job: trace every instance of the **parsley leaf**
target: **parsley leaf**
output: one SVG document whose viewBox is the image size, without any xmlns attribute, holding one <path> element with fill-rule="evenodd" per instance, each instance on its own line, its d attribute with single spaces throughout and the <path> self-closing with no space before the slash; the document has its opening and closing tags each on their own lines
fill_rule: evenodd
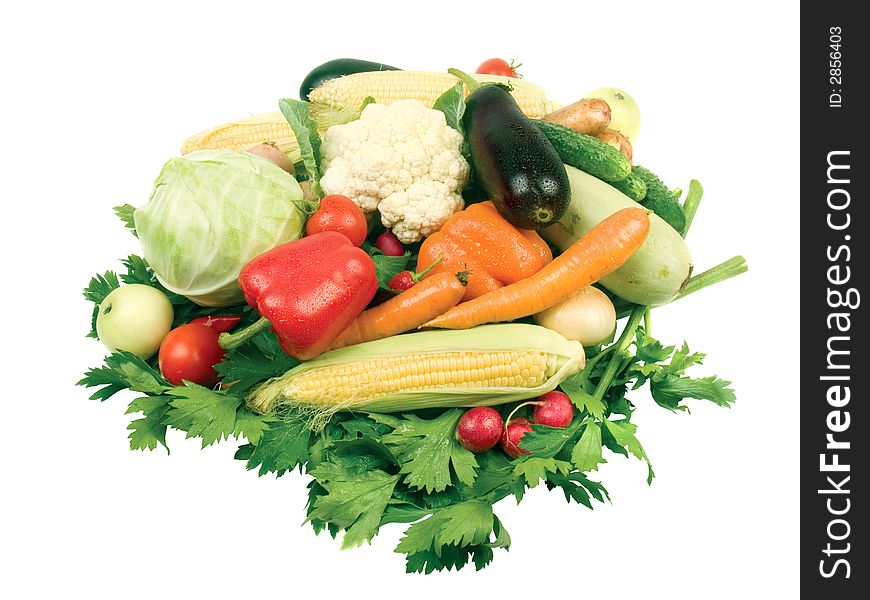
<svg viewBox="0 0 870 600">
<path fill-rule="evenodd" d="M 234 382 L 232 389 L 234 393 L 241 394 L 264 380 L 281 375 L 299 364 L 298 360 L 288 355 L 281 349 L 276 335 L 271 331 L 266 331 L 236 349 L 227 352 L 222 362 L 216 365 L 216 370 L 223 381 Z"/>
<path fill-rule="evenodd" d="M 435 570 L 463 568 L 470 557 L 478 570 L 482 568 L 492 560 L 492 547 L 507 547 L 511 540 L 499 521 L 495 541 L 490 542 L 490 537 L 496 527 L 496 519 L 492 511 L 492 505 L 487 501 L 473 500 L 439 509 L 427 518 L 412 524 L 406 531 L 395 551 L 407 555 L 407 571 L 430 573 Z"/>
<path fill-rule="evenodd" d="M 648 470 L 648 474 L 647 483 L 650 485 L 655 476 L 653 469 L 642 445 L 635 435 L 638 426 L 625 420 L 616 421 L 606 420 L 604 423 L 607 430 L 612 436 L 616 443 L 621 447 L 625 447 L 633 455 L 637 458 L 647 462 Z"/>
<path fill-rule="evenodd" d="M 478 464 L 473 454 L 461 446 L 456 439 L 455 434 L 456 425 L 464 412 L 460 409 L 449 409 L 434 419 L 426 420 L 412 414 L 403 415 L 403 419 L 389 418 L 384 420 L 384 415 L 371 415 L 374 419 L 394 425 L 394 431 L 381 439 L 384 443 L 393 447 L 401 462 L 400 474 L 405 475 L 405 482 L 413 487 L 431 492 L 444 491 L 451 483 L 451 468 L 460 482 L 466 485 L 473 485 Z"/>
<path fill-rule="evenodd" d="M 584 389 L 583 384 L 582 372 L 563 381 L 559 388 L 568 395 L 572 402 L 579 410 L 584 411 L 596 418 L 603 419 L 605 411 L 605 406 L 603 402 L 594 397 Z"/>
<path fill-rule="evenodd" d="M 118 217 L 124 224 L 126 228 L 130 230 L 133 235 L 138 238 L 138 234 L 135 226 L 134 215 L 135 208 L 129 204 L 124 204 L 119 206 L 113 207 L 113 210 Z"/>
<path fill-rule="evenodd" d="M 170 402 L 171 409 L 163 421 L 168 425 L 186 432 L 186 438 L 201 437 L 202 448 L 231 437 L 236 432 L 236 414 L 243 400 L 236 396 L 216 391 L 188 382 L 186 386 L 175 387 L 167 392 L 172 398 Z"/>
<path fill-rule="evenodd" d="M 133 400 L 127 410 L 127 414 L 142 412 L 145 417 L 132 421 L 128 427 L 130 446 L 131 450 L 154 450 L 158 443 L 168 451 L 165 438 L 167 427 L 163 420 L 170 407 L 168 403 L 170 398 L 166 396 L 147 396 Z"/>
<path fill-rule="evenodd" d="M 578 470 L 585 471 L 598 470 L 598 465 L 607 462 L 602 456 L 602 438 L 600 425 L 590 419 L 586 419 L 583 432 L 579 440 L 572 450 L 571 461 Z"/>
<path fill-rule="evenodd" d="M 371 470 L 360 473 L 352 473 L 338 464 L 325 462 L 320 464 L 309 472 L 328 493 L 315 497 L 308 519 L 334 524 L 345 531 L 341 548 L 351 548 L 368 541 L 378 532 L 381 517 L 391 497 L 399 476 L 389 474 L 381 470 Z"/>
<path fill-rule="evenodd" d="M 91 329 L 87 336 L 88 337 L 97 339 L 96 322 L 99 311 L 99 306 L 108 294 L 121 285 L 117 274 L 111 271 L 108 271 L 101 275 L 97 274 L 91 279 L 88 285 L 83 291 L 85 299 L 95 304 L 92 315 L 91 324 Z"/>
<path fill-rule="evenodd" d="M 516 478 L 525 478 L 529 488 L 533 488 L 537 486 L 541 480 L 548 480 L 548 473 L 559 473 L 566 476 L 571 470 L 572 465 L 566 461 L 558 460 L 554 458 L 543 458 L 532 456 L 527 456 L 516 463 L 513 473 Z"/>
<path fill-rule="evenodd" d="M 278 477 L 300 465 L 307 463 L 309 456 L 309 444 L 311 433 L 307 426 L 305 418 L 297 413 L 291 413 L 283 416 L 281 420 L 269 422 L 261 437 L 248 458 L 247 467 L 248 471 L 259 467 L 258 475 L 262 476 L 273 471 Z"/>
<path fill-rule="evenodd" d="M 105 366 L 89 369 L 77 384 L 86 387 L 101 387 L 91 395 L 90 399 L 104 401 L 120 391 L 125 389 L 148 394 L 160 394 L 170 389 L 169 383 L 164 380 L 160 374 L 139 357 L 126 351 L 116 351 L 104 359 Z"/>
<path fill-rule="evenodd" d="M 687 408 L 679 404 L 684 398 L 704 399 L 709 400 L 722 407 L 729 407 L 736 399 L 734 392 L 729 386 L 732 382 L 712 376 L 697 379 L 667 375 L 660 379 L 654 379 L 650 382 L 652 398 L 661 406 L 673 410 L 682 410 Z"/>
<path fill-rule="evenodd" d="M 605 499 L 610 500 L 607 490 L 599 483 L 591 480 L 582 473 L 576 471 L 564 476 L 560 473 L 555 473 L 551 475 L 546 483 L 548 489 L 553 489 L 558 486 L 563 492 L 567 502 L 574 501 L 585 506 L 590 509 L 594 509 L 589 496 L 603 503 Z"/>
</svg>

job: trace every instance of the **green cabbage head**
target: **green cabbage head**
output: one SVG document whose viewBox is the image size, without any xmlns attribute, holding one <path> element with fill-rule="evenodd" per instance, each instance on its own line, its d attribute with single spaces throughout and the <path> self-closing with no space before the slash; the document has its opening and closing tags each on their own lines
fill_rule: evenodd
<svg viewBox="0 0 870 600">
<path fill-rule="evenodd" d="M 210 150 L 194 152 L 168 161 L 158 177 L 148 203 L 134 211 L 134 220 L 145 258 L 153 269 L 158 280 L 171 291 L 180 294 L 201 305 L 216 307 L 241 303 L 244 299 L 237 282 L 240 271 L 254 257 L 282 243 L 298 239 L 302 236 L 305 223 L 303 194 L 296 179 L 268 160 L 248 153 Z"/>
</svg>

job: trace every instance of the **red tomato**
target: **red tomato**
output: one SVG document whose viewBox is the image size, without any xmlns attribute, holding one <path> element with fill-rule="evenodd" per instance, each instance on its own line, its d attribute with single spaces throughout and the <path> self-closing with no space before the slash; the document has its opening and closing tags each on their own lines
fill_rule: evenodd
<svg viewBox="0 0 870 600">
<path fill-rule="evenodd" d="M 218 343 L 219 333 L 213 328 L 197 323 L 190 323 L 178 327 L 169 332 L 160 345 L 158 360 L 160 370 L 166 380 L 173 385 L 182 385 L 184 380 L 208 387 L 213 387 L 220 379 L 214 367 L 223 359 L 225 353 Z"/>
<path fill-rule="evenodd" d="M 486 74 L 517 78 L 521 77 L 517 74 L 516 69 L 521 65 L 514 65 L 500 58 L 492 58 L 485 61 L 477 68 L 476 73 L 481 74 Z"/>
<path fill-rule="evenodd" d="M 361 209 L 349 198 L 339 195 L 330 195 L 321 200 L 319 208 L 309 219 L 306 225 L 306 236 L 327 231 L 332 231 L 344 234 L 356 246 L 361 246 L 366 237 L 368 229 L 365 216 Z"/>
</svg>

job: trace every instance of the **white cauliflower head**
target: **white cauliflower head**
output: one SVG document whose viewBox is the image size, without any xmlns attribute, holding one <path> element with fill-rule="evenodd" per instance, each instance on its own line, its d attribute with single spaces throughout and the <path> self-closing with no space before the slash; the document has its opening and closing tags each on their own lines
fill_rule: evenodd
<svg viewBox="0 0 870 600">
<path fill-rule="evenodd" d="M 461 192 L 468 180 L 469 167 L 461 153 L 463 139 L 460 133 L 448 126 L 442 111 L 427 108 L 417 100 L 401 100 L 388 105 L 371 104 L 366 107 L 357 121 L 328 128 L 321 147 L 323 175 L 319 183 L 325 193 L 345 195 L 353 200 L 365 213 L 380 211 L 382 222 L 404 243 L 415 242 L 438 230 L 449 217 L 464 208 Z"/>
</svg>

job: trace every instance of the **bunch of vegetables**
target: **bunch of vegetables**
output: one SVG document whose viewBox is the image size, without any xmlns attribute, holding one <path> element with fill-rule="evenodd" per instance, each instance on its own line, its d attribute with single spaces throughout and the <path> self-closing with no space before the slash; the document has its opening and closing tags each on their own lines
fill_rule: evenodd
<svg viewBox="0 0 870 600">
<path fill-rule="evenodd" d="M 409 72 L 369 61 L 338 59 L 315 68 L 302 83 L 299 100 L 281 99 L 278 112 L 231 123 L 195 135 L 183 144 L 183 155 L 167 161 L 146 204 L 114 209 L 142 245 L 143 255 L 123 259 L 124 272 L 97 274 L 83 292 L 94 307 L 91 334 L 112 350 L 102 366 L 89 370 L 79 384 L 97 389 L 91 397 L 103 401 L 126 389 L 137 393 L 127 412 L 142 414 L 129 424 L 131 449 L 165 447 L 169 427 L 200 439 L 203 447 L 231 438 L 243 441 L 235 456 L 261 475 L 299 470 L 311 476 L 306 520 L 351 547 L 370 540 L 384 524 L 410 523 L 396 551 L 406 555 L 407 571 L 424 572 L 489 564 L 496 549 L 509 547 L 511 539 L 492 506 L 542 484 L 587 507 L 608 499 L 607 490 L 588 475 L 605 461 L 604 450 L 650 462 L 636 434 L 628 392 L 648 383 L 654 402 L 672 411 L 685 410 L 684 399 L 705 399 L 727 408 L 736 398 L 726 379 L 686 375 L 705 355 L 654 340 L 649 327 L 651 307 L 674 301 L 747 270 L 739 256 L 695 276 L 685 238 L 701 199 L 701 185 L 692 180 L 684 200 L 649 170 L 633 164 L 640 115 L 630 96 L 618 90 L 600 90 L 564 108 L 546 97 L 540 88 L 519 79 L 513 65 L 495 58 L 482 64 L 477 74 Z"/>
</svg>

